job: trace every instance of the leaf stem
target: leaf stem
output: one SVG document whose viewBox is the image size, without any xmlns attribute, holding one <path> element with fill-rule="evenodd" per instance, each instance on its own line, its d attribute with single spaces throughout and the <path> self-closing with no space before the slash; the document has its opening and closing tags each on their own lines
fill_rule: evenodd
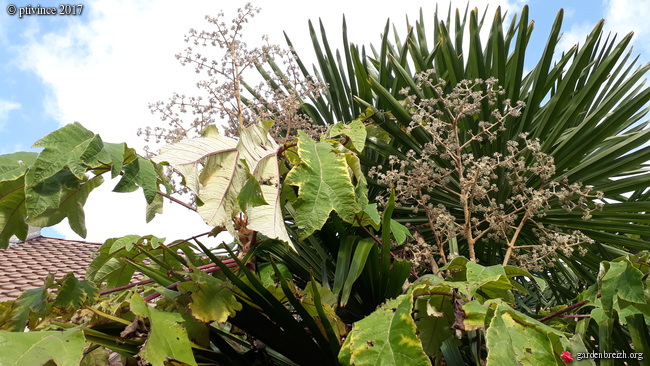
<svg viewBox="0 0 650 366">
<path fill-rule="evenodd" d="M 565 308 L 548 315 L 538 320 L 538 321 L 543 322 L 563 314 L 572 310 L 580 307 L 584 305 L 590 301 L 588 300 L 584 300 L 579 302 L 572 305 L 568 306 Z M 596 298 L 600 298 L 602 295 L 600 292 L 596 297 Z"/>
<path fill-rule="evenodd" d="M 159 190 L 158 189 L 157 193 L 166 198 L 191 210 L 196 212 L 197 210 L 196 208 L 174 197 Z"/>
<path fill-rule="evenodd" d="M 356 214 L 355 214 L 354 218 L 362 229 L 379 245 L 381 246 L 382 244 L 381 240 L 369 230 L 366 226 L 362 224 L 361 218 Z"/>
</svg>

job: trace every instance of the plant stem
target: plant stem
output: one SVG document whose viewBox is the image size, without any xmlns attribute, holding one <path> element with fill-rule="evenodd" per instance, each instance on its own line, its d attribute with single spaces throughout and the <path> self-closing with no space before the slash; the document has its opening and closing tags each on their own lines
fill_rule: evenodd
<svg viewBox="0 0 650 366">
<path fill-rule="evenodd" d="M 580 307 L 584 305 L 590 301 L 588 300 L 584 300 L 569 306 L 565 308 L 548 315 L 538 320 L 538 321 L 543 322 L 563 314 L 567 312 Z M 602 295 L 600 292 L 596 297 L 596 298 L 600 298 Z"/>
<path fill-rule="evenodd" d="M 189 209 L 196 212 L 197 210 L 196 208 L 174 197 L 159 190 L 157 193 L 166 198 Z"/>
<path fill-rule="evenodd" d="M 513 250 L 515 247 L 515 243 L 524 225 L 528 218 L 528 213 L 526 212 L 524 216 L 516 229 L 516 230 L 511 239 L 508 243 L 508 248 L 504 257 L 504 259 L 502 265 L 505 266 L 507 265 L 510 258 Z"/>
<path fill-rule="evenodd" d="M 355 214 L 355 219 L 361 228 L 374 240 L 377 244 L 381 246 L 382 244 L 381 240 L 375 235 L 364 225 L 363 225 L 361 220 L 358 215 Z"/>
</svg>

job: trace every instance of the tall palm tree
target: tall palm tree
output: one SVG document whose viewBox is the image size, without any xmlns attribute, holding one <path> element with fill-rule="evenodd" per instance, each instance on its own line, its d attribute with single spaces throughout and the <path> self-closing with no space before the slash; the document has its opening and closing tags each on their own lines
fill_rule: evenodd
<svg viewBox="0 0 650 366">
<path fill-rule="evenodd" d="M 324 94 L 302 99 L 302 109 L 316 124 L 329 125 L 338 121 L 351 121 L 369 108 L 373 111 L 369 120 L 379 126 L 390 138 L 369 138 L 361 160 L 366 170 L 375 169 L 385 172 L 391 155 L 414 161 L 423 158 L 422 151 L 431 138 L 422 128 L 409 129 L 414 113 L 413 104 L 438 96 L 437 85 L 445 94 L 463 80 L 495 78 L 506 93 L 499 95 L 495 108 L 485 103 L 481 111 L 458 122 L 458 134 L 467 138 L 477 133 L 478 120 L 490 121 L 490 115 L 496 108 L 504 112 L 503 101 L 524 101 L 521 115 L 505 119 L 503 132 L 491 143 L 468 144 L 463 152 L 478 158 L 508 151 L 508 143 L 525 132 L 530 140 L 539 140 L 541 153 L 551 158 L 556 168 L 548 180 L 561 181 L 567 186 L 578 183 L 602 195 L 579 203 L 589 212 L 588 221 L 582 218 L 584 211 L 566 211 L 561 200 L 551 199 L 545 216 L 524 223 L 517 238 L 518 245 L 534 247 L 540 241 L 535 231 L 540 224 L 565 233 L 578 231 L 590 238 L 583 256 L 576 251 L 556 252 L 556 261 L 536 272 L 550 284 L 545 305 L 570 301 L 586 286 L 595 282 L 600 261 L 649 248 L 650 243 L 642 237 L 648 233 L 650 198 L 648 166 L 650 159 L 650 130 L 645 119 L 650 92 L 642 80 L 650 64 L 638 66 L 629 46 L 633 34 L 619 37 L 603 33 L 603 21 L 598 22 L 582 45 L 566 50 L 558 50 L 563 11 L 558 13 L 540 58 L 528 72 L 525 66 L 533 63 L 525 58 L 533 26 L 526 6 L 509 20 L 497 8 L 487 38 L 479 36 L 487 18 L 477 10 L 449 12 L 446 19 L 440 19 L 437 12 L 433 16 L 433 33 L 424 26 L 429 21 L 422 12 L 413 26 L 409 25 L 405 36 L 396 30 L 391 40 L 390 23 L 386 24 L 380 44 L 369 49 L 348 43 L 345 20 L 343 24 L 343 49 L 333 51 L 321 22 L 319 33 L 309 24 L 317 62 L 311 73 L 296 54 L 303 75 L 329 85 Z M 485 266 L 508 262 L 507 243 L 501 238 L 484 237 L 475 243 L 469 243 L 466 237 L 458 236 L 458 253 L 466 256 L 475 250 L 475 258 Z M 328 222 L 321 232 L 311 236 L 309 246 L 319 242 L 329 250 L 316 257 L 329 264 L 323 268 L 334 268 L 338 245 L 329 245 L 326 237 L 340 231 L 334 222 Z M 463 207 L 460 201 L 433 190 L 428 203 L 443 204 L 464 225 Z M 420 224 L 428 221 L 421 209 L 417 214 L 407 205 L 394 211 L 393 217 L 403 223 Z M 510 187 L 505 187 L 485 197 L 511 208 L 506 202 L 515 194 Z M 370 197 L 386 197 L 390 189 L 379 182 L 370 179 Z M 273 61 L 269 60 L 264 77 L 284 77 Z M 530 175 L 526 184 L 534 189 L 541 188 L 545 180 Z M 417 75 L 428 70 L 432 83 L 419 86 Z M 434 242 L 432 231 L 421 231 L 425 241 Z M 434 165 L 443 166 L 449 163 L 427 155 Z M 493 182 L 504 185 L 504 171 Z M 290 86 L 274 85 L 279 90 L 289 91 Z M 458 176 L 451 176 L 451 185 L 458 185 Z M 485 90 L 485 86 L 477 85 L 474 90 Z"/>
</svg>

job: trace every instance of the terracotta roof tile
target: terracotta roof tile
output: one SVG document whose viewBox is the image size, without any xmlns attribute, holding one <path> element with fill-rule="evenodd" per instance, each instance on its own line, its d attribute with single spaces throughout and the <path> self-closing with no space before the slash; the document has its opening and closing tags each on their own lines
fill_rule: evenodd
<svg viewBox="0 0 650 366">
<path fill-rule="evenodd" d="M 42 286 L 44 280 L 49 273 L 54 273 L 57 279 L 62 277 L 69 272 L 74 272 L 76 277 L 82 280 L 85 276 L 85 271 L 92 259 L 91 254 L 100 247 L 101 244 L 37 236 L 22 243 L 11 243 L 7 249 L 0 249 L 0 302 L 16 299 L 22 291 Z"/>
</svg>

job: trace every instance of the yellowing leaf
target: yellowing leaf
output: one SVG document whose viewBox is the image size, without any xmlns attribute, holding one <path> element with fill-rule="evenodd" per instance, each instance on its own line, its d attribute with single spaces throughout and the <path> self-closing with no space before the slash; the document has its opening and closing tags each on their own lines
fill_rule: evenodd
<svg viewBox="0 0 650 366">
<path fill-rule="evenodd" d="M 243 206 L 248 207 L 249 229 L 258 231 L 268 237 L 290 242 L 284 223 L 280 202 L 280 175 L 277 158 L 278 146 L 268 133 L 271 123 L 260 123 L 241 130 L 239 141 L 219 135 L 215 129 L 206 130 L 205 137 L 188 140 L 166 147 L 158 157 L 153 159 L 158 162 L 167 162 L 183 174 L 188 187 L 194 191 L 203 204 L 198 207 L 198 212 L 209 225 L 225 227 L 233 232 L 232 218 L 241 212 Z M 247 187 L 243 194 L 249 194 L 251 176 L 255 178 L 261 191 L 261 199 L 251 200 L 241 196 L 243 188 Z"/>
<path fill-rule="evenodd" d="M 232 292 L 224 283 L 224 282 L 201 271 L 195 271 L 190 276 L 193 282 L 186 282 L 179 284 L 178 288 L 183 292 L 191 292 L 192 301 L 189 305 L 192 315 L 197 319 L 206 323 L 215 321 L 220 322 L 225 322 L 230 316 L 234 316 L 237 310 L 241 310 L 242 306 L 237 300 Z"/>
<path fill-rule="evenodd" d="M 197 194 L 199 190 L 199 183 L 198 179 L 199 165 L 203 158 L 229 151 L 235 151 L 237 144 L 236 140 L 220 135 L 217 133 L 212 133 L 204 137 L 186 140 L 171 145 L 167 145 L 161 149 L 161 153 L 152 159 L 154 162 L 166 162 L 183 174 L 187 186 Z"/>
<path fill-rule="evenodd" d="M 273 124 L 268 122 L 262 122 L 242 130 L 238 148 L 250 169 L 250 173 L 259 181 L 263 197 L 267 204 L 254 206 L 248 210 L 249 228 L 258 231 L 268 237 L 283 240 L 293 247 L 285 226 L 280 199 L 280 169 L 277 155 L 279 147 L 268 132 Z"/>
<path fill-rule="evenodd" d="M 197 364 L 194 358 L 190 341 L 184 324 L 184 320 L 179 313 L 170 313 L 161 311 L 147 305 L 137 293 L 131 300 L 131 310 L 135 314 L 149 319 L 151 326 L 148 340 L 138 355 L 143 358 L 154 366 L 164 366 L 168 356 L 192 366 L 196 366 Z"/>
<path fill-rule="evenodd" d="M 233 233 L 232 218 L 240 212 L 237 198 L 240 192 L 241 188 L 246 182 L 246 172 L 244 164 L 239 161 L 239 153 L 236 151 L 229 151 L 217 155 L 213 155 L 208 157 L 204 167 L 200 174 L 200 189 L 197 193 L 203 204 L 198 207 L 198 211 L 208 225 L 226 227 Z"/>
<path fill-rule="evenodd" d="M 362 152 L 365 146 L 365 141 L 367 136 L 366 127 L 361 119 L 357 119 L 348 124 L 345 124 L 340 122 L 334 125 L 331 129 L 329 135 L 331 137 L 335 137 L 339 135 L 343 135 L 349 137 L 349 142 L 356 152 Z"/>
</svg>

